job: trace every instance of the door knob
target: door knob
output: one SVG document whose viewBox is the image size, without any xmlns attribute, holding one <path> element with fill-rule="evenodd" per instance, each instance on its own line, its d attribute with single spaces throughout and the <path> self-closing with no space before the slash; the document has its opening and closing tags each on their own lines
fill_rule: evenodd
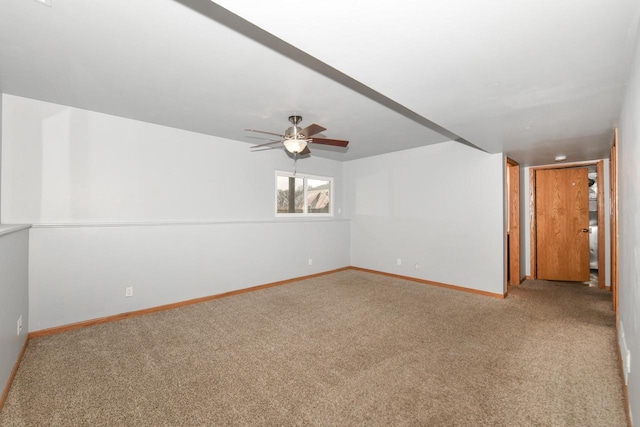
<svg viewBox="0 0 640 427">
<path fill-rule="evenodd" d="M 589 228 L 584 228 L 583 227 L 582 232 L 587 233 L 589 232 Z"/>
</svg>

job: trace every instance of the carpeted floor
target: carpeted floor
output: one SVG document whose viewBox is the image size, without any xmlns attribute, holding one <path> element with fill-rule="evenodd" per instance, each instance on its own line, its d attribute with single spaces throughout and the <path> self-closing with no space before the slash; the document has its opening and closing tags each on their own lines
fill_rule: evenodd
<svg viewBox="0 0 640 427">
<path fill-rule="evenodd" d="M 623 391 L 615 345 L 615 318 L 611 308 L 611 293 L 596 288 L 563 283 L 530 281 L 513 288 L 505 301 L 353 270 L 349 270 L 282 286 L 31 340 L 0 417 L 0 426 L 65 426 L 306 425 L 337 426 L 355 425 L 502 426 L 538 425 L 549 426 L 626 426 Z"/>
</svg>

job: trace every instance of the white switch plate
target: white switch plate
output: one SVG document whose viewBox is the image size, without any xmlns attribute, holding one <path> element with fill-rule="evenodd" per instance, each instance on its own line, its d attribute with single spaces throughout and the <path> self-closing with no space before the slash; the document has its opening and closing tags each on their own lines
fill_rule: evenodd
<svg viewBox="0 0 640 427">
<path fill-rule="evenodd" d="M 313 261 L 310 257 L 308 260 L 308 265 L 313 265 Z"/>
<path fill-rule="evenodd" d="M 397 262 L 396 260 L 398 266 L 402 265 L 402 260 L 401 258 L 397 258 Z"/>
<path fill-rule="evenodd" d="M 131 286 L 125 288 L 125 297 L 132 297 L 133 295 L 133 287 Z"/>
<path fill-rule="evenodd" d="M 20 315 L 17 321 L 17 335 L 19 336 L 22 330 L 22 315 Z"/>
</svg>

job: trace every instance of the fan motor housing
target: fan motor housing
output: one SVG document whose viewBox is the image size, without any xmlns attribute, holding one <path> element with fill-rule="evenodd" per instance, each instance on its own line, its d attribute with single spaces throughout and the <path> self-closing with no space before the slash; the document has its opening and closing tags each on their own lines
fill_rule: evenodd
<svg viewBox="0 0 640 427">
<path fill-rule="evenodd" d="M 301 139 L 305 139 L 306 137 L 307 136 L 299 132 L 299 128 L 293 126 L 288 128 L 285 132 L 285 137 L 293 139 L 294 138 Z"/>
</svg>

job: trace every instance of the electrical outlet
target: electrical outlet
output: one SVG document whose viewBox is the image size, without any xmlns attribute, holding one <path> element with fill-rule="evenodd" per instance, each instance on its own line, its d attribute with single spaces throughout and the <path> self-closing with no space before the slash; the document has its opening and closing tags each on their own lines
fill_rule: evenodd
<svg viewBox="0 0 640 427">
<path fill-rule="evenodd" d="M 313 265 L 313 261 L 310 257 L 308 260 L 308 265 L 311 265 L 309 266 Z"/>
<path fill-rule="evenodd" d="M 402 260 L 401 258 L 397 258 L 397 261 L 396 262 L 398 266 L 402 265 Z"/>
<path fill-rule="evenodd" d="M 630 350 L 627 345 L 626 340 L 624 329 L 622 321 L 620 321 L 618 329 L 618 339 L 619 347 L 622 359 L 623 371 L 625 384 L 628 385 L 628 378 L 630 371 Z"/>
<path fill-rule="evenodd" d="M 20 315 L 17 321 L 17 335 L 19 336 L 21 334 L 22 328 L 22 315 Z"/>
<path fill-rule="evenodd" d="M 125 297 L 132 297 L 133 295 L 133 287 L 131 286 L 129 286 L 125 288 Z"/>
<path fill-rule="evenodd" d="M 421 265 L 417 263 L 414 265 L 414 267 L 416 270 L 420 270 L 421 269 Z"/>
<path fill-rule="evenodd" d="M 629 350 L 625 350 L 623 354 L 622 358 L 624 382 L 628 387 L 628 380 L 630 372 L 630 359 L 631 355 Z"/>
</svg>

